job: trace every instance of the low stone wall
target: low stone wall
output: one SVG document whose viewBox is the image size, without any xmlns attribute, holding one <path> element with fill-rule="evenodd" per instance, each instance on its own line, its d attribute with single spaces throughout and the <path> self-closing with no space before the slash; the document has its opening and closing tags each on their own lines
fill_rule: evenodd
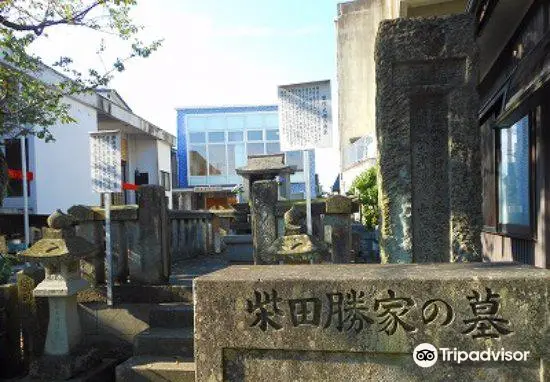
<svg viewBox="0 0 550 382">
<path fill-rule="evenodd" d="M 200 211 L 169 211 L 168 215 L 170 223 L 170 248 L 172 261 L 197 257 L 220 252 L 220 236 L 219 231 L 220 219 L 215 213 Z"/>
<path fill-rule="evenodd" d="M 546 381 L 549 377 L 546 365 L 549 359 L 550 331 L 548 289 L 550 285 L 550 271 L 515 264 L 476 264 L 404 265 L 299 265 L 235 266 L 195 279 L 195 353 L 197 381 L 287 381 L 291 380 L 340 381 L 348 380 L 359 381 L 384 380 L 406 381 L 445 380 L 461 381 L 484 380 L 515 380 Z M 471 352 L 485 352 L 483 357 L 466 362 L 461 358 Z"/>
</svg>

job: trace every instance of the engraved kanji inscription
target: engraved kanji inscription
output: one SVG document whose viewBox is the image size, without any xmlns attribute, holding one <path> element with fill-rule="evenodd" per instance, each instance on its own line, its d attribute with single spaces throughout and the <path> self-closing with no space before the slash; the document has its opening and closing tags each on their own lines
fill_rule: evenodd
<svg viewBox="0 0 550 382">
<path fill-rule="evenodd" d="M 336 329 L 341 331 L 345 328 L 347 331 L 354 330 L 357 334 L 365 328 L 365 327 L 373 324 L 374 320 L 365 313 L 368 309 L 365 299 L 365 291 L 360 291 L 358 292 L 352 289 L 345 296 L 341 293 L 328 293 L 327 295 L 329 302 L 329 314 L 324 328 L 328 328 L 332 323 L 333 318 L 336 317 Z"/>
<path fill-rule="evenodd" d="M 486 297 L 483 301 L 479 292 L 473 290 L 473 295 L 468 297 L 474 318 L 462 320 L 468 327 L 461 333 L 466 334 L 472 334 L 472 338 L 498 338 L 502 335 L 507 335 L 513 332 L 509 327 L 511 322 L 498 316 L 500 305 L 500 295 L 492 292 L 491 288 L 486 288 Z"/>
<path fill-rule="evenodd" d="M 283 300 L 278 297 L 277 291 L 272 290 L 271 293 L 265 292 L 254 291 L 254 302 L 247 299 L 246 303 L 247 305 L 246 311 L 251 314 L 255 314 L 256 318 L 250 325 L 252 327 L 257 325 L 262 331 L 266 331 L 269 326 L 277 330 L 282 329 L 282 325 L 277 320 L 278 317 L 284 317 L 284 312 L 277 305 Z"/>
<path fill-rule="evenodd" d="M 320 322 L 321 313 L 321 309 L 322 305 L 320 299 L 316 298 L 306 298 L 302 299 L 290 299 L 289 301 L 290 315 L 293 326 L 308 325 L 315 326 L 319 326 Z"/>
<path fill-rule="evenodd" d="M 422 309 L 422 319 L 425 324 L 429 324 L 435 321 L 440 315 L 445 317 L 441 323 L 442 326 L 447 326 L 453 321 L 454 317 L 454 313 L 453 309 L 446 301 L 439 299 L 428 300 L 423 306 Z"/>
<path fill-rule="evenodd" d="M 379 322 L 382 327 L 379 331 L 383 331 L 388 335 L 393 335 L 400 325 L 405 331 L 410 332 L 416 331 L 416 328 L 406 322 L 401 318 L 406 316 L 410 309 L 410 308 L 414 306 L 414 302 L 411 298 L 397 297 L 394 291 L 390 289 L 388 292 L 389 298 L 381 299 L 376 299 L 374 309 L 381 312 L 377 315 L 380 320 Z"/>
</svg>

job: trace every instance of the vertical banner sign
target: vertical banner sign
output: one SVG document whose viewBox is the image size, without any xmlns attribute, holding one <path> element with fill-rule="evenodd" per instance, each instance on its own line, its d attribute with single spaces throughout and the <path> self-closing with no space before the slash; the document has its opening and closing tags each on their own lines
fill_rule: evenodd
<svg viewBox="0 0 550 382">
<path fill-rule="evenodd" d="M 281 86 L 278 89 L 279 109 L 279 124 L 280 146 L 282 151 L 289 151 L 304 150 L 304 165 L 306 196 L 307 233 L 312 236 L 311 201 L 311 182 L 309 150 L 332 147 L 332 126 L 331 93 L 330 80 Z"/>
<path fill-rule="evenodd" d="M 91 159 L 91 164 L 92 186 L 94 192 L 103 193 L 122 192 L 122 186 L 121 149 L 121 139 L 119 131 L 106 131 L 104 132 L 90 133 Z"/>
<path fill-rule="evenodd" d="M 107 305 L 113 306 L 113 272 L 110 213 L 111 193 L 122 191 L 121 143 L 121 136 L 119 131 L 102 131 L 104 132 L 90 133 L 91 163 L 92 187 L 94 192 L 104 193 L 105 213 L 105 231 L 106 253 L 107 293 Z"/>
<path fill-rule="evenodd" d="M 278 87 L 279 109 L 279 127 L 281 151 L 307 150 L 332 147 L 332 126 L 331 93 L 330 80 L 282 86 Z"/>
</svg>

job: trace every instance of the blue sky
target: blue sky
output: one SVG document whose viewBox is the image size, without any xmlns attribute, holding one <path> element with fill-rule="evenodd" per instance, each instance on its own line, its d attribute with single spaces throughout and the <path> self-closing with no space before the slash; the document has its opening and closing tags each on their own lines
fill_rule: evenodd
<svg viewBox="0 0 550 382">
<path fill-rule="evenodd" d="M 162 48 L 149 58 L 129 63 L 125 72 L 118 74 L 110 86 L 116 89 L 137 114 L 174 134 L 176 130 L 176 108 L 184 106 L 230 104 L 268 104 L 277 102 L 277 85 L 328 79 L 333 80 L 333 91 L 335 95 L 336 57 L 335 21 L 337 0 L 140 0 L 133 16 L 138 24 L 145 25 L 145 38 L 165 38 Z M 48 40 L 37 45 L 35 50 L 48 60 L 69 52 L 82 67 L 104 65 L 95 54 L 98 38 L 87 31 L 72 28 L 68 34 L 66 28 L 50 32 Z M 338 171 L 338 156 L 335 150 L 325 149 L 318 152 L 317 170 L 324 185 L 332 184 Z M 118 43 L 109 43 L 110 51 L 118 51 Z M 107 58 L 103 62 L 108 65 L 111 61 Z M 332 110 L 336 116 L 335 104 Z"/>
</svg>

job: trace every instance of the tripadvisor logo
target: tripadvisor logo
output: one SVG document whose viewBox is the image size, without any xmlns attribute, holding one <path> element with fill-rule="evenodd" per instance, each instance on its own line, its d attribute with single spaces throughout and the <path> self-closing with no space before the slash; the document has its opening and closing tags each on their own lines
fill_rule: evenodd
<svg viewBox="0 0 550 382">
<path fill-rule="evenodd" d="M 473 362 L 494 361 L 492 362 L 521 361 L 527 361 L 530 351 L 509 351 L 502 348 L 498 350 L 489 349 L 482 351 L 462 351 L 455 348 L 440 348 L 439 350 L 434 346 L 428 343 L 424 343 L 415 347 L 413 354 L 413 361 L 419 366 L 425 368 L 431 367 L 436 364 L 439 358 L 439 352 L 441 352 L 441 360 L 444 362 L 451 362 L 459 364 L 466 361 Z"/>
<path fill-rule="evenodd" d="M 413 352 L 413 359 L 416 364 L 421 367 L 426 368 L 431 367 L 437 362 L 438 358 L 438 350 L 432 345 L 428 343 L 424 343 L 417 346 L 416 347 Z"/>
</svg>

